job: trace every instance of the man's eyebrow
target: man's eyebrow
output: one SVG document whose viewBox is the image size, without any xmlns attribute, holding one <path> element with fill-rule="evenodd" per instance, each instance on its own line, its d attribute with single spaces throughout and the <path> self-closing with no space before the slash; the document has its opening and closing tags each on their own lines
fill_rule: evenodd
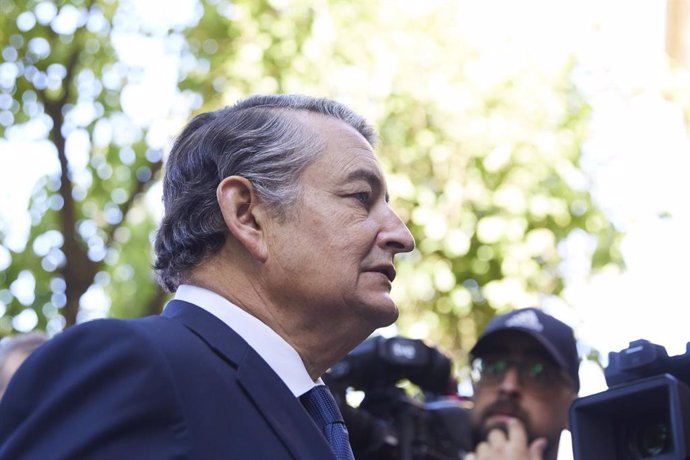
<svg viewBox="0 0 690 460">
<path fill-rule="evenodd" d="M 383 186 L 381 179 L 379 175 L 370 170 L 364 169 L 358 169 L 349 173 L 346 178 L 347 181 L 351 181 L 362 180 L 367 182 L 373 188 L 371 189 L 380 190 L 384 187 Z M 385 201 L 388 203 L 390 198 L 387 189 L 385 192 Z"/>
</svg>

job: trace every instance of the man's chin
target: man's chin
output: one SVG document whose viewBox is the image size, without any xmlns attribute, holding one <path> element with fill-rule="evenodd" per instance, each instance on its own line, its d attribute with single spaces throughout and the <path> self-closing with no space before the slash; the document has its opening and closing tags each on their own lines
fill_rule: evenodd
<svg viewBox="0 0 690 460">
<path fill-rule="evenodd" d="M 490 432 L 497 429 L 503 432 L 508 437 L 508 425 L 511 421 L 518 420 L 525 427 L 525 422 L 520 418 L 515 416 L 504 414 L 496 414 L 488 417 L 485 421 L 483 425 L 481 436 L 482 440 L 486 440 Z"/>
<path fill-rule="evenodd" d="M 495 428 L 506 429 L 509 423 L 514 420 L 518 420 L 520 419 L 514 416 L 499 414 L 488 417 L 485 423 L 486 430 L 487 432 Z"/>
<path fill-rule="evenodd" d="M 508 421 L 502 421 L 494 420 L 489 423 L 487 423 L 483 426 L 480 437 L 480 441 L 485 441 L 488 437 L 491 432 L 495 430 L 502 431 L 508 437 Z"/>
<path fill-rule="evenodd" d="M 377 299 L 377 302 L 372 302 L 364 306 L 365 314 L 375 328 L 385 327 L 394 323 L 399 318 L 399 311 L 396 305 L 389 296 L 386 295 L 384 299 Z"/>
</svg>

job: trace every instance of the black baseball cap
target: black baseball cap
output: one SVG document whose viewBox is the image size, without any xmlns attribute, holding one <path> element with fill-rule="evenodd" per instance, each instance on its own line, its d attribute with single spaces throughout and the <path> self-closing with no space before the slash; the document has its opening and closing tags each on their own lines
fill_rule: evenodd
<svg viewBox="0 0 690 460">
<path fill-rule="evenodd" d="M 491 320 L 470 352 L 471 357 L 479 356 L 488 346 L 499 333 L 507 331 L 520 331 L 532 337 L 538 341 L 555 361 L 573 380 L 578 391 L 580 386 L 578 370 L 579 366 L 579 361 L 573 329 L 564 323 L 536 308 L 525 308 L 515 310 L 507 314 L 496 316 Z"/>
</svg>

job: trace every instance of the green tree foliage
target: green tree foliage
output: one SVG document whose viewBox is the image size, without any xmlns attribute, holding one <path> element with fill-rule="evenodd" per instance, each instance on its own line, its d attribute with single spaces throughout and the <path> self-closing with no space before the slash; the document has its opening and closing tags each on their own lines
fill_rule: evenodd
<svg viewBox="0 0 690 460">
<path fill-rule="evenodd" d="M 173 134 L 207 95 L 215 106 L 229 74 L 223 70 L 244 42 L 266 43 L 267 31 L 279 37 L 292 33 L 289 28 L 271 30 L 271 20 L 281 12 L 264 1 L 245 1 L 246 14 L 239 18 L 234 4 L 225 1 L 187 2 L 187 16 L 180 20 L 156 17 L 161 11 L 137 9 L 143 3 L 105 0 L 41 1 L 0 0 L 0 44 L 3 60 L 0 72 L 0 134 L 4 140 L 16 140 L 30 132 L 34 141 L 49 145 L 60 165 L 55 175 L 42 178 L 36 186 L 28 210 L 32 220 L 27 242 L 22 248 L 10 247 L 3 237 L 1 249 L 8 265 L 0 275 L 0 305 L 4 311 L 0 324 L 0 334 L 10 333 L 22 315 L 39 319 L 37 327 L 55 331 L 106 312 L 118 317 L 138 316 L 158 312 L 166 298 L 152 278 L 150 241 L 155 227 L 155 211 L 145 199 L 148 191 L 157 181 L 165 150 Z M 174 100 L 166 110 L 151 106 L 162 103 L 140 90 L 148 69 L 173 59 Z M 260 51 L 279 75 L 286 56 L 273 48 Z M 309 17 L 299 13 L 293 19 L 309 31 Z M 167 50 L 163 55 L 146 56 L 158 46 Z M 136 113 L 144 108 L 148 114 Z"/>
<path fill-rule="evenodd" d="M 154 227 L 149 213 L 142 209 L 141 199 L 162 165 L 162 146 L 147 138 L 148 126 L 137 124 L 123 111 L 121 95 L 136 78 L 138 69 L 121 61 L 114 47 L 113 33 L 127 33 L 126 12 L 111 2 L 83 1 L 38 1 L 16 2 L 5 0 L 0 2 L 1 18 L 0 44 L 3 58 L 0 86 L 2 105 L 0 134 L 10 140 L 21 135 L 21 130 L 34 129 L 36 141 L 47 142 L 57 158 L 59 169 L 54 176 L 42 178 L 36 187 L 30 203 L 31 229 L 26 247 L 10 252 L 11 264 L 0 276 L 0 298 L 6 309 L 0 329 L 5 334 L 13 328 L 11 319 L 27 309 L 37 312 L 39 328 L 44 328 L 53 320 L 52 329 L 75 324 L 80 313 L 80 299 L 89 289 L 104 290 L 111 296 L 114 314 L 122 315 L 141 314 L 143 307 L 155 311 L 162 302 L 162 295 L 150 281 L 148 235 Z M 17 279 L 34 288 L 32 296 L 17 296 Z"/>
<path fill-rule="evenodd" d="M 586 234 L 597 243 L 591 262 L 594 268 L 620 262 L 617 246 L 620 237 L 591 199 L 580 165 L 581 146 L 586 136 L 588 108 L 570 78 L 576 61 L 566 59 L 554 68 L 538 68 L 513 48 L 487 50 L 469 40 L 462 26 L 462 10 L 457 1 L 387 2 L 382 0 L 317 2 L 302 0 L 238 1 L 211 0 L 198 5 L 196 18 L 184 27 L 166 30 L 168 42 L 183 43 L 179 92 L 197 103 L 204 100 L 199 110 L 214 109 L 252 93 L 305 93 L 336 98 L 354 107 L 377 125 L 382 139 L 377 149 L 387 173 L 394 205 L 416 236 L 417 250 L 400 260 L 394 294 L 401 304 L 400 333 L 426 337 L 450 350 L 467 350 L 484 324 L 496 313 L 561 295 L 564 284 L 562 245 L 574 233 Z M 123 113 L 118 93 L 126 85 L 130 70 L 121 67 L 108 34 L 89 29 L 87 20 L 66 38 L 39 22 L 25 30 L 18 29 L 18 15 L 36 9 L 36 3 L 19 6 L 4 0 L 2 45 L 16 49 L 15 66 L 24 65 L 11 86 L 3 84 L 2 91 L 11 97 L 15 124 L 48 115 L 51 101 L 68 97 L 66 116 L 81 103 L 97 108 L 87 122 L 64 124 L 49 136 L 59 154 L 59 132 L 83 131 L 90 140 L 89 160 L 83 169 L 91 178 L 82 185 L 77 174 L 68 175 L 76 214 L 72 226 L 63 224 L 67 199 L 58 200 L 63 181 L 50 177 L 38 188 L 30 211 L 36 216 L 26 250 L 12 254 L 12 262 L 0 284 L 0 300 L 7 305 L 6 321 L 25 307 L 38 310 L 43 327 L 50 311 L 65 314 L 67 308 L 56 301 L 56 286 L 66 291 L 67 270 L 73 259 L 67 255 L 67 232 L 72 231 L 79 251 L 74 263 L 90 272 L 78 289 L 82 294 L 92 283 L 102 283 L 112 302 L 111 314 L 118 316 L 141 314 L 155 309 L 126 309 L 161 303 L 150 279 L 151 254 L 148 241 L 153 221 L 139 197 L 150 185 L 160 165 L 160 153 L 147 143 L 146 126 L 128 125 L 128 141 L 96 142 L 96 128 Z M 29 269 L 36 279 L 36 299 L 22 305 L 8 288 L 22 270 Z M 60 82 L 42 92 L 27 74 L 30 65 L 48 74 L 50 64 L 62 66 Z M 118 9 L 116 4 L 92 5 L 76 4 L 81 11 L 97 11 L 106 27 L 115 27 Z M 35 35 L 53 44 L 50 53 L 32 56 L 27 45 Z M 56 244 L 36 247 L 36 241 L 52 230 Z M 82 72 L 101 90 L 78 86 Z M 121 219 L 108 219 L 107 209 L 118 209 Z M 62 253 L 51 265 L 44 261 L 56 250 Z M 135 179 L 140 168 L 148 168 L 143 180 Z M 94 247 L 102 248 L 98 257 L 87 257 Z M 25 100 L 36 100 L 36 109 L 27 109 Z M 115 70 L 117 84 L 111 87 L 109 74 Z M 112 174 L 99 175 L 99 169 L 110 169 Z"/>
</svg>

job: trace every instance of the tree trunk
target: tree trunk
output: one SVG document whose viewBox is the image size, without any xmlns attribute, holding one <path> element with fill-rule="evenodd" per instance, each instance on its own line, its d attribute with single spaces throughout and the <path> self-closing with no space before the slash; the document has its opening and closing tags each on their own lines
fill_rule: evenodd
<svg viewBox="0 0 690 460">
<path fill-rule="evenodd" d="M 98 264 L 89 259 L 87 249 L 78 236 L 76 226 L 76 213 L 75 204 L 72 194 L 72 185 L 69 176 L 69 167 L 65 149 L 65 139 L 60 131 L 63 124 L 62 104 L 54 102 L 46 102 L 46 111 L 52 119 L 53 123 L 51 138 L 57 150 L 60 167 L 60 185 L 59 192 L 63 202 L 62 208 L 59 212 L 59 222 L 63 240 L 62 250 L 66 260 L 65 264 L 61 269 L 61 274 L 65 282 L 66 287 L 65 291 L 66 303 L 63 312 L 67 327 L 75 325 L 79 308 L 79 300 L 91 284 L 98 269 Z"/>
</svg>

